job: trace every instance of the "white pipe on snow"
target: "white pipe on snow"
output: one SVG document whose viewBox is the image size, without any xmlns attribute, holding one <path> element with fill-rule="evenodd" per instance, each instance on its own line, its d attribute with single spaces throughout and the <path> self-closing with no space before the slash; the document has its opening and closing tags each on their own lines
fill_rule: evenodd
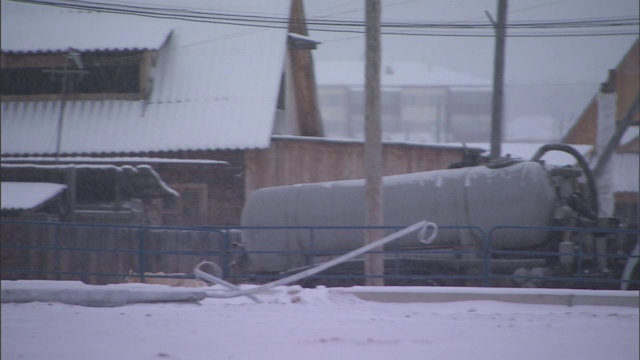
<svg viewBox="0 0 640 360">
<path fill-rule="evenodd" d="M 251 297 L 253 294 L 265 291 L 277 286 L 285 285 L 302 279 L 318 273 L 336 265 L 375 249 L 382 246 L 387 243 L 400 237 L 420 229 L 419 236 L 419 241 L 425 244 L 431 243 L 435 238 L 438 232 L 438 226 L 434 223 L 423 221 L 417 223 L 352 251 L 327 262 L 318 265 L 314 267 L 296 274 L 265 284 L 253 288 L 241 290 L 236 286 L 212 275 L 205 273 L 197 268 L 204 263 L 200 263 L 194 270 L 194 275 L 202 280 L 206 280 L 217 283 L 233 290 L 221 293 L 206 292 L 207 297 L 218 298 L 228 298 L 242 296 L 247 296 Z M 424 238 L 428 228 L 433 228 L 432 232 L 428 238 Z M 256 301 L 260 301 L 252 297 Z"/>
<path fill-rule="evenodd" d="M 214 268 L 219 268 L 217 264 L 207 261 L 203 261 L 197 265 L 194 269 L 194 274 L 196 278 L 203 281 L 207 281 L 221 285 L 229 289 L 234 290 L 239 290 L 241 289 L 237 286 L 224 280 L 219 277 L 212 275 L 201 270 L 200 269 L 201 266 L 209 264 L 214 266 Z M 246 295 L 257 303 L 262 303 L 259 299 L 251 294 Z M 222 274 L 221 269 L 218 273 L 218 274 Z"/>
</svg>

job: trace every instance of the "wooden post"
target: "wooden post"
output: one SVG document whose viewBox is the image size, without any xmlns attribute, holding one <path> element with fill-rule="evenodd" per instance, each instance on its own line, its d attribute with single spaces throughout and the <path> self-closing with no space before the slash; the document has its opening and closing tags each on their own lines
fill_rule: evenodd
<svg viewBox="0 0 640 360">
<path fill-rule="evenodd" d="M 67 186 L 66 196 L 65 203 L 66 208 L 65 211 L 65 221 L 71 222 L 75 222 L 75 213 L 77 193 L 77 176 L 76 167 L 72 165 L 66 169 L 65 174 L 65 182 Z"/>
<path fill-rule="evenodd" d="M 293 83 L 295 87 L 296 117 L 298 123 L 299 135 L 304 136 L 324 137 L 324 131 L 320 115 L 316 90 L 316 83 L 313 64 L 312 49 L 293 49 L 291 46 L 288 51 L 288 55 L 291 60 L 291 74 Z M 302 0 L 295 0 L 292 2 L 289 31 L 291 33 L 307 36 L 308 32 L 305 20 L 304 9 Z"/>
<path fill-rule="evenodd" d="M 496 34 L 493 83 L 492 113 L 491 132 L 491 159 L 498 159 L 501 155 L 502 130 L 503 124 L 503 92 L 505 48 L 506 26 L 507 0 L 498 0 L 498 7 L 497 22 L 494 22 L 492 18 L 487 13 L 495 28 Z"/>
<path fill-rule="evenodd" d="M 365 138 L 364 150 L 365 164 L 365 209 L 366 213 L 365 225 L 370 226 L 383 226 L 383 200 L 382 177 L 382 155 L 380 103 L 380 81 L 381 53 L 380 36 L 381 4 L 380 0 L 366 0 L 366 55 L 365 78 L 365 122 L 364 126 Z M 365 258 L 365 273 L 366 277 L 365 284 L 371 286 L 384 286 L 384 262 L 383 255 L 379 253 L 366 253 Z M 365 234 L 365 242 L 368 244 L 384 237 L 384 231 L 380 229 L 366 229 Z M 382 250 L 380 247 L 375 250 Z"/>
</svg>

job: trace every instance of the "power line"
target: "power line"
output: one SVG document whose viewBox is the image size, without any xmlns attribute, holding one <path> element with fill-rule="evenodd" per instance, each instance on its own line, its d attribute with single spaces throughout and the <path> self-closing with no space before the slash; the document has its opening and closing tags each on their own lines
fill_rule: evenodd
<svg viewBox="0 0 640 360">
<path fill-rule="evenodd" d="M 215 12 L 200 10 L 132 5 L 117 5 L 97 2 L 77 1 L 72 2 L 43 0 L 13 0 L 19 2 L 75 9 L 79 10 L 122 14 L 196 22 L 266 28 L 288 28 L 290 22 L 288 18 L 283 17 L 251 14 L 247 13 Z M 548 21 L 518 21 L 507 23 L 508 37 L 568 37 L 638 35 L 639 17 L 624 17 L 573 19 Z M 490 22 L 471 21 L 454 23 L 448 22 L 399 22 L 382 22 L 382 35 L 450 37 L 494 37 L 493 26 Z M 305 21 L 310 31 L 364 34 L 364 22 L 359 20 L 346 20 L 310 18 Z"/>
</svg>

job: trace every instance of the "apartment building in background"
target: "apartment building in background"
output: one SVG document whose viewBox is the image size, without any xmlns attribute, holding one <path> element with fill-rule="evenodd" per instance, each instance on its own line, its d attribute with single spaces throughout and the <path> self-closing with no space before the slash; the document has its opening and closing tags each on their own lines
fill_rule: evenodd
<svg viewBox="0 0 640 360">
<path fill-rule="evenodd" d="M 490 137 L 491 105 L 491 81 L 460 73 L 426 63 L 412 62 L 383 63 L 381 70 L 381 114 L 384 140 L 434 143 L 443 142 L 488 142 Z M 335 62 L 319 62 L 315 64 L 320 109 L 326 137 L 362 139 L 364 130 L 364 62 L 354 61 L 339 61 Z"/>
</svg>

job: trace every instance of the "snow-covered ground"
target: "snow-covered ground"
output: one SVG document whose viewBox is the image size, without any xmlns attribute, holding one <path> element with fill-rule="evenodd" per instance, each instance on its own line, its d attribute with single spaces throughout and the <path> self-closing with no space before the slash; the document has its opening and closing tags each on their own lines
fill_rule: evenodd
<svg viewBox="0 0 640 360">
<path fill-rule="evenodd" d="M 256 303 L 247 297 L 226 299 L 207 298 L 197 303 L 149 303 L 107 307 L 90 307 L 51 302 L 5 303 L 1 305 L 2 336 L 1 359 L 306 359 L 475 359 L 520 359 L 582 359 L 639 359 L 639 308 L 635 307 L 579 305 L 575 306 L 520 304 L 494 301 L 463 301 L 432 303 L 386 303 L 361 300 L 346 289 L 320 287 L 312 289 L 290 286 L 275 288 L 259 295 L 263 303 Z M 160 285 L 128 284 L 122 288 L 138 290 L 143 287 L 166 288 Z M 62 282 L 50 282 L 52 287 L 66 285 Z"/>
</svg>

